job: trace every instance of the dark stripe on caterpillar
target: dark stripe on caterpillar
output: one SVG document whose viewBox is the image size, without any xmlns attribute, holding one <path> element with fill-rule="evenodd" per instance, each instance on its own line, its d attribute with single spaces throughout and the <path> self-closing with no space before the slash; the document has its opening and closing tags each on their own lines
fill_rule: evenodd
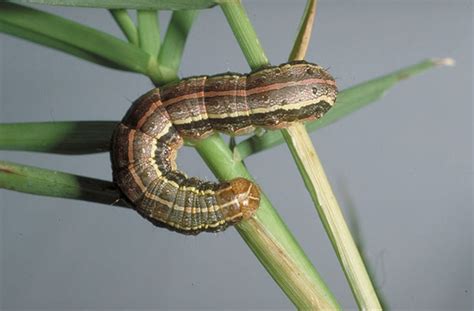
<svg viewBox="0 0 474 311">
<path fill-rule="evenodd" d="M 191 77 L 149 92 L 135 101 L 115 130 L 112 140 L 111 156 L 114 181 L 139 213 L 154 223 L 185 234 L 196 234 L 203 231 L 219 231 L 253 215 L 259 206 L 260 194 L 258 186 L 242 177 L 221 183 L 206 182 L 194 177 L 189 178 L 177 169 L 175 160 L 177 151 L 183 144 L 183 139 L 202 139 L 216 131 L 234 135 L 249 133 L 257 127 L 276 129 L 289 126 L 292 122 L 318 119 L 334 105 L 337 91 L 334 79 L 320 66 L 302 61 L 262 69 L 246 75 L 231 73 L 209 76 Z"/>
</svg>

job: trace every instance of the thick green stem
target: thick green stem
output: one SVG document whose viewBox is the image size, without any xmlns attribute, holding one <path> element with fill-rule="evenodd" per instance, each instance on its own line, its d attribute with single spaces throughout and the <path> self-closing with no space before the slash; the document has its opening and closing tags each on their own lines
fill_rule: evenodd
<svg viewBox="0 0 474 311">
<path fill-rule="evenodd" d="M 301 174 L 306 187 L 314 203 L 322 222 L 339 260 L 360 309 L 365 310 L 381 310 L 381 306 L 361 256 L 346 223 L 341 210 L 337 202 L 318 156 L 310 138 L 305 128 L 302 124 L 295 124 L 294 126 L 282 131 L 284 137 Z"/>
<path fill-rule="evenodd" d="M 108 205 L 127 207 L 125 203 L 120 200 L 120 194 L 118 190 L 112 182 L 81 176 L 74 175 L 58 171 L 54 171 L 30 166 L 16 164 L 11 162 L 4 161 L 0 161 L 0 188 L 32 194 L 47 196 L 73 199 L 100 203 Z"/>
<path fill-rule="evenodd" d="M 14 150 L 44 152 L 64 154 L 86 154 L 104 152 L 108 152 L 110 148 L 110 141 L 113 130 L 118 122 L 114 121 L 71 121 L 69 122 L 45 122 L 0 124 L 0 150 Z"/>
</svg>

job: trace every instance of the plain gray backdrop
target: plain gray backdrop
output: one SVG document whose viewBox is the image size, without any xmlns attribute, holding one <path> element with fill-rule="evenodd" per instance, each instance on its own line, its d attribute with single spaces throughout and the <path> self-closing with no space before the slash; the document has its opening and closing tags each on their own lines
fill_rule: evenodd
<svg viewBox="0 0 474 311">
<path fill-rule="evenodd" d="M 430 57 L 453 57 L 457 63 L 455 67 L 434 69 L 397 85 L 381 100 L 334 124 L 311 135 L 347 220 L 357 218 L 364 246 L 363 250 L 374 273 L 375 279 L 389 306 L 396 310 L 467 310 L 472 308 L 472 102 L 472 1 L 320 1 L 315 29 L 306 59 L 328 67 L 342 89 Z M 77 201 L 36 196 L 0 190 L 1 220 L 1 308 L 12 309 L 289 309 L 293 306 L 260 264 L 233 228 L 221 233 L 189 237 L 155 227 L 131 210 Z M 104 68 L 22 40 L 1 35 L 1 122 L 84 120 L 119 120 L 134 99 L 152 87 L 145 77 Z M 246 163 L 339 301 L 345 309 L 355 309 L 356 305 L 333 250 L 286 146 L 282 145 L 249 158 Z M 220 9 L 216 7 L 201 12 L 190 34 L 180 72 L 181 76 L 231 71 L 248 72 L 249 68 Z M 287 60 L 305 1 L 245 1 L 246 8 L 270 61 L 278 65 Z M 110 180 L 111 170 L 108 154 L 69 156 L 2 151 L 0 159 Z M 123 37 L 106 10 L 45 7 L 40 8 Z M 211 179 L 212 175 L 192 149 L 186 148 L 179 154 L 179 163 L 188 173 Z M 163 12 L 161 22 L 164 28 L 171 12 Z"/>
</svg>

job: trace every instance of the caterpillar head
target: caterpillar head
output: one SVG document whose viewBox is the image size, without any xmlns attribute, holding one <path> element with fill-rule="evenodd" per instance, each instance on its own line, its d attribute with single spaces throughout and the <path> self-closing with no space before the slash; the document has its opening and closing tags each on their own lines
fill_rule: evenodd
<svg viewBox="0 0 474 311">
<path fill-rule="evenodd" d="M 243 178 L 235 178 L 226 183 L 224 183 L 221 189 L 217 191 L 217 199 L 226 220 L 232 223 L 238 222 L 242 219 L 248 219 L 255 213 L 259 206 L 260 202 L 260 190 L 255 184 L 248 180 Z"/>
<path fill-rule="evenodd" d="M 321 118 L 335 103 L 337 94 L 337 87 L 334 79 L 327 71 L 317 64 L 309 63 L 305 61 L 297 61 L 278 66 L 264 69 L 250 74 L 247 81 L 247 92 L 249 104 L 252 108 L 253 113 L 252 117 L 254 125 L 272 129 L 287 127 L 291 122 L 313 120 Z"/>
</svg>

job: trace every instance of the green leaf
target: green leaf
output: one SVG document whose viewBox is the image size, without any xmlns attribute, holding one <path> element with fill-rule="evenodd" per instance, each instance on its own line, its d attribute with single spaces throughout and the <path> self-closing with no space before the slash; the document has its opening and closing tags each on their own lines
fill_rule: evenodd
<svg viewBox="0 0 474 311">
<path fill-rule="evenodd" d="M 354 86 L 339 93 L 336 104 L 325 116 L 318 120 L 306 124 L 307 131 L 313 131 L 331 124 L 342 118 L 379 99 L 389 89 L 400 81 L 422 72 L 428 69 L 441 65 L 451 65 L 453 61 L 450 59 L 429 59 L 416 64 L 383 76 Z M 267 131 L 264 135 L 258 136 L 253 136 L 239 143 L 234 150 L 234 157 L 237 159 L 244 159 L 251 155 L 283 143 L 284 140 L 280 131 Z"/>
<path fill-rule="evenodd" d="M 200 9 L 204 9 L 209 8 L 217 4 L 220 0 L 8 0 L 9 2 L 13 2 L 25 4 L 41 4 L 63 6 L 88 7 L 115 9 L 121 8 L 130 9 L 146 9 L 169 10 Z"/>
<path fill-rule="evenodd" d="M 114 121 L 76 121 L 74 122 L 45 122 L 0 124 L 0 150 L 14 150 L 44 152 L 63 154 L 86 154 L 104 152 L 108 152 L 110 147 L 110 142 L 113 131 L 118 122 Z"/>
<path fill-rule="evenodd" d="M 55 48 L 73 55 L 108 67 L 124 69 L 148 75 L 149 70 L 150 56 L 139 48 L 133 45 L 108 34 L 52 14 L 14 4 L 4 3 L 0 3 L 0 32 L 8 33 L 46 46 Z"/>
<path fill-rule="evenodd" d="M 110 9 L 109 11 L 112 15 L 114 19 L 119 26 L 123 33 L 126 37 L 129 42 L 136 46 L 138 46 L 139 42 L 138 41 L 138 33 L 136 27 L 134 23 L 130 17 L 126 9 Z"/>
<path fill-rule="evenodd" d="M 96 202 L 109 205 L 128 207 L 124 202 L 120 200 L 121 196 L 119 191 L 112 182 L 97 179 L 74 175 L 58 171 L 49 170 L 35 167 L 17 164 L 6 161 L 0 161 L 0 188 L 32 194 L 49 196 Z"/>
<path fill-rule="evenodd" d="M 139 44 L 140 48 L 149 54 L 156 62 L 161 43 L 159 26 L 158 19 L 158 15 L 156 10 L 138 10 L 137 13 L 138 30 Z"/>
<path fill-rule="evenodd" d="M 222 9 L 242 51 L 248 63 L 252 70 L 255 70 L 268 65 L 269 61 L 264 52 L 257 35 L 242 5 L 240 5 L 240 1 L 229 1 L 221 4 Z"/>
<path fill-rule="evenodd" d="M 10 35 L 43 45 L 72 55 L 90 62 L 98 64 L 107 67 L 120 70 L 126 70 L 126 68 L 122 67 L 103 58 L 83 50 L 54 39 L 50 37 L 39 34 L 29 30 L 10 25 L 0 21 L 0 31 Z"/>
<path fill-rule="evenodd" d="M 177 11 L 173 12 L 160 52 L 158 59 L 158 63 L 176 72 L 178 71 L 187 37 L 194 21 L 197 15 L 198 11 L 194 10 L 184 10 L 182 11 Z"/>
</svg>

